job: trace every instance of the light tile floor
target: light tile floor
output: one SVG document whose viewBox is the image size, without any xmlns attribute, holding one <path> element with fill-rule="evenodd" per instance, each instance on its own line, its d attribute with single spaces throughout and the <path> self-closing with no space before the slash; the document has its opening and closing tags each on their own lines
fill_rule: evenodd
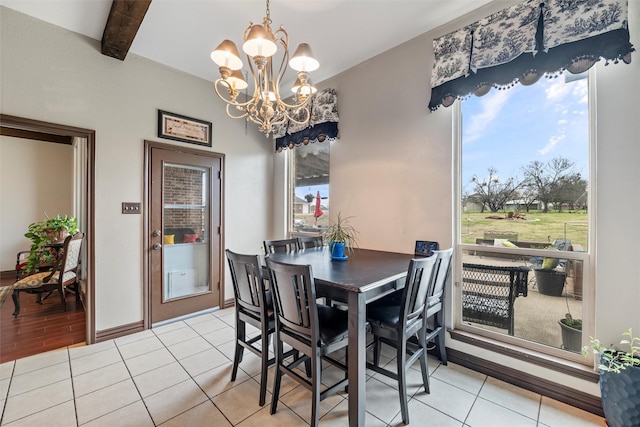
<svg viewBox="0 0 640 427">
<path fill-rule="evenodd" d="M 229 382 L 234 345 L 234 309 L 226 309 L 95 345 L 60 349 L 0 365 L 0 404 L 2 411 L 0 426 L 92 426 L 164 426 L 308 426 L 311 414 L 310 392 L 284 375 L 277 413 L 270 416 L 269 405 L 258 406 L 259 380 L 259 358 L 246 351 L 236 382 Z M 408 391 L 411 397 L 409 407 L 412 425 L 492 427 L 545 426 L 558 427 L 607 425 L 602 418 L 451 363 L 445 366 L 430 357 L 431 393 L 427 394 L 420 387 L 421 377 L 418 363 L 410 370 Z M 367 426 L 402 426 L 396 383 L 376 373 L 368 376 L 366 394 Z M 347 395 L 338 393 L 321 403 L 321 426 L 348 426 Z M 341 373 L 329 366 L 323 370 L 323 382 L 330 383 Z M 383 360 L 394 367 L 393 351 L 383 351 Z M 270 375 L 267 398 L 270 403 L 271 382 Z"/>
</svg>

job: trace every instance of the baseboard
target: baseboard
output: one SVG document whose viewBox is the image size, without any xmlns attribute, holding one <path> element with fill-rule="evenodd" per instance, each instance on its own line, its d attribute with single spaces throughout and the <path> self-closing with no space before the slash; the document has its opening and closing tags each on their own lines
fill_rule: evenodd
<svg viewBox="0 0 640 427">
<path fill-rule="evenodd" d="M 0 274 L 0 280 L 5 280 L 12 279 L 15 281 L 16 276 L 16 272 L 15 270 L 12 270 L 8 271 L 1 271 Z"/>
<path fill-rule="evenodd" d="M 143 331 L 144 329 L 144 325 L 143 321 L 138 321 L 140 322 L 136 322 L 100 331 L 96 331 L 96 343 L 113 339 Z"/>
<path fill-rule="evenodd" d="M 228 307 L 233 307 L 235 304 L 234 299 L 232 298 L 224 301 L 224 304 L 223 309 L 230 308 Z"/>
<path fill-rule="evenodd" d="M 449 361 L 522 388 L 570 405 L 600 416 L 604 416 L 601 400 L 599 397 L 554 382 L 484 359 L 463 352 L 455 349 L 447 348 L 447 359 Z"/>
</svg>

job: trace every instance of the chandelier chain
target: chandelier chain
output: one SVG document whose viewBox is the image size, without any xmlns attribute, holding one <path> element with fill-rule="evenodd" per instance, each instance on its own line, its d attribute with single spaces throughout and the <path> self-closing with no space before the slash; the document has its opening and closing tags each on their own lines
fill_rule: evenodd
<svg viewBox="0 0 640 427">
<path fill-rule="evenodd" d="M 270 0 L 266 0 L 266 20 L 270 25 L 272 22 L 270 18 Z"/>
</svg>

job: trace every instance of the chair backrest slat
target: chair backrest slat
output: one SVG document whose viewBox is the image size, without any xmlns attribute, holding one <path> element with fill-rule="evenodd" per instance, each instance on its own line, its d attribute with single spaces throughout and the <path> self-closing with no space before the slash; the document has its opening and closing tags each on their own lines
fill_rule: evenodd
<svg viewBox="0 0 640 427">
<path fill-rule="evenodd" d="M 429 287 L 430 285 L 436 259 L 434 256 L 426 258 L 417 258 L 410 261 L 408 272 L 402 298 L 402 305 L 401 318 L 405 324 L 409 323 L 423 314 L 427 299 Z"/>
<path fill-rule="evenodd" d="M 273 253 L 279 253 L 294 252 L 299 249 L 298 245 L 298 241 L 295 237 L 291 239 L 271 240 L 265 240 L 263 243 L 264 250 L 266 255 Z"/>
<path fill-rule="evenodd" d="M 436 257 L 436 263 L 434 270 L 433 286 L 429 292 L 429 298 L 433 300 L 437 299 L 441 300 L 444 294 L 444 289 L 446 281 L 450 272 L 451 261 L 453 253 L 453 248 L 448 248 L 450 249 L 439 251 L 434 251 L 434 257 Z"/>
<path fill-rule="evenodd" d="M 265 290 L 260 259 L 259 255 L 247 255 L 235 253 L 227 249 L 226 253 L 232 279 L 234 294 L 236 302 L 239 306 L 256 314 L 261 314 L 265 303 Z"/>
<path fill-rule="evenodd" d="M 269 269 L 271 288 L 274 295 L 274 303 L 278 320 L 283 327 L 309 340 L 318 336 L 317 313 L 315 285 L 310 265 L 296 265 L 277 262 L 267 258 L 266 262 Z"/>
<path fill-rule="evenodd" d="M 298 243 L 298 249 L 304 249 L 324 246 L 324 243 L 322 235 L 316 236 L 305 236 L 297 237 Z"/>
</svg>

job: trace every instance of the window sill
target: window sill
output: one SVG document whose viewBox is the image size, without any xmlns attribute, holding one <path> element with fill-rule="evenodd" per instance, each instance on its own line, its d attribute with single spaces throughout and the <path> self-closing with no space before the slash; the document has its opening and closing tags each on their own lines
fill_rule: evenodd
<svg viewBox="0 0 640 427">
<path fill-rule="evenodd" d="M 589 382 L 596 383 L 599 381 L 599 373 L 587 366 L 523 348 L 457 329 L 449 330 L 451 338 L 458 341 L 462 342 L 519 360 L 536 365 Z"/>
</svg>

